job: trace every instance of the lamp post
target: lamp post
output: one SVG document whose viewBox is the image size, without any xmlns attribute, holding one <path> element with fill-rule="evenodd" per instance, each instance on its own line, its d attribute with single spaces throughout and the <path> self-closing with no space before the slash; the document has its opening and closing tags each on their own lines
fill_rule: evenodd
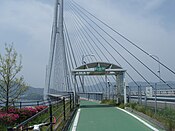
<svg viewBox="0 0 175 131">
<path fill-rule="evenodd" d="M 95 55 L 93 54 L 89 54 L 87 55 L 82 55 L 82 66 L 83 64 L 87 64 L 86 63 L 85 59 L 84 61 L 85 57 L 92 56 L 96 59 Z M 82 87 L 84 93 L 84 74 L 82 77 Z M 84 65 L 84 69 L 85 69 L 85 65 Z"/>
<path fill-rule="evenodd" d="M 160 64 L 160 60 L 158 56 L 150 54 L 150 56 L 155 57 L 157 59 L 158 63 L 158 72 L 157 70 L 158 73 L 160 83 L 161 81 L 161 77 Z"/>
<path fill-rule="evenodd" d="M 149 56 L 155 57 L 157 59 L 158 63 L 158 72 L 157 70 L 159 77 L 159 82 L 161 82 L 161 76 L 160 72 L 161 74 L 160 69 L 160 60 L 158 56 L 154 55 L 149 54 L 151 55 Z M 157 83 L 155 83 L 155 115 L 157 112 Z"/>
<path fill-rule="evenodd" d="M 109 101 L 110 99 L 110 84 L 109 80 L 107 80 L 109 91 Z"/>
<path fill-rule="evenodd" d="M 96 59 L 94 54 L 90 54 L 86 55 L 82 55 L 82 64 L 86 64 L 85 60 L 84 62 L 85 57 L 92 56 Z"/>
</svg>

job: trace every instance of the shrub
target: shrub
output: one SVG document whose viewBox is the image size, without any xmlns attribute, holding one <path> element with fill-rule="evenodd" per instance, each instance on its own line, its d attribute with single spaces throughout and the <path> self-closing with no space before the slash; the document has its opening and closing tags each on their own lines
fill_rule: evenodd
<svg viewBox="0 0 175 131">
<path fill-rule="evenodd" d="M 36 110 L 39 112 L 48 107 L 46 106 L 41 106 L 43 105 L 39 106 L 35 106 Z"/>
<path fill-rule="evenodd" d="M 141 105 L 137 105 L 136 104 L 135 109 L 140 112 L 145 113 L 145 108 Z"/>
<path fill-rule="evenodd" d="M 120 108 L 124 109 L 125 107 L 125 105 L 123 103 L 119 105 L 119 109 Z"/>
<path fill-rule="evenodd" d="M 130 106 L 132 109 L 135 109 L 136 105 L 138 104 L 136 103 L 131 103 Z"/>
<path fill-rule="evenodd" d="M 103 104 L 114 105 L 115 106 L 116 105 L 116 101 L 114 100 L 102 100 L 101 103 Z"/>
<path fill-rule="evenodd" d="M 3 109 L 0 110 L 0 123 L 5 125 L 7 126 L 11 126 L 21 122 L 30 117 L 34 115 L 44 109 L 48 107 L 46 106 L 37 106 L 35 107 L 26 107 L 19 109 L 20 108 L 9 107 L 8 112 L 8 113 Z"/>
<path fill-rule="evenodd" d="M 164 125 L 167 129 L 167 130 L 171 131 L 175 129 L 175 110 L 170 108 L 160 109 L 162 110 L 157 110 L 157 113 L 155 114 L 154 110 L 148 107 L 147 108 L 143 107 L 145 106 L 139 105 L 136 103 L 129 103 L 131 104 L 127 104 L 126 106 L 130 106 L 131 108 L 143 113 L 151 117 L 156 119 L 160 122 L 164 124 Z"/>
<path fill-rule="evenodd" d="M 9 113 L 20 114 L 20 109 L 19 108 L 9 107 L 8 112 Z"/>
<path fill-rule="evenodd" d="M 18 114 L 8 113 L 0 113 L 0 122 L 6 125 L 11 125 L 15 123 L 15 120 L 16 122 L 19 117 L 19 115 Z"/>
<path fill-rule="evenodd" d="M 151 117 L 153 117 L 154 114 L 152 110 L 147 108 L 145 110 L 145 114 Z"/>
<path fill-rule="evenodd" d="M 126 103 L 125 106 L 126 107 L 130 107 L 130 103 Z"/>
</svg>

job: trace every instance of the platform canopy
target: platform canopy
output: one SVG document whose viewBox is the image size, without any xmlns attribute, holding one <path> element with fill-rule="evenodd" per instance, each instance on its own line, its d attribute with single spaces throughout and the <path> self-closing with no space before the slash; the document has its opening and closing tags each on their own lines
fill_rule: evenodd
<svg viewBox="0 0 175 131">
<path fill-rule="evenodd" d="M 115 74 L 120 72 L 124 72 L 127 70 L 125 70 L 121 67 L 117 65 L 111 63 L 101 62 L 96 62 L 92 63 L 89 63 L 82 65 L 78 67 L 73 70 L 72 71 L 73 74 L 76 75 L 115 75 Z"/>
</svg>

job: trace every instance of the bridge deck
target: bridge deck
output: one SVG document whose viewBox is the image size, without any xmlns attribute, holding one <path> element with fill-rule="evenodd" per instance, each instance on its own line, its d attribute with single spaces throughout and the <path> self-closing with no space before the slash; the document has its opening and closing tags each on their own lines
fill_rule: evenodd
<svg viewBox="0 0 175 131">
<path fill-rule="evenodd" d="M 114 107 L 110 107 L 106 105 L 102 105 L 95 102 L 85 101 L 84 100 L 80 102 L 80 113 L 78 122 L 77 126 L 72 126 L 72 127 L 71 131 L 107 131 L 107 130 L 114 131 L 118 130 L 125 131 L 152 131 L 152 129 L 151 129 L 136 119 L 130 115 Z M 75 127 L 77 128 L 74 130 L 75 128 L 72 128 Z M 75 119 L 74 122 L 75 124 Z"/>
</svg>

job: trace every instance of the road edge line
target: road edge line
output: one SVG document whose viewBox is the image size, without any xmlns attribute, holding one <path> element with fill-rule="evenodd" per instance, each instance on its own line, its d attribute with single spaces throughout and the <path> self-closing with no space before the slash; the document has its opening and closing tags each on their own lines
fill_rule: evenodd
<svg viewBox="0 0 175 131">
<path fill-rule="evenodd" d="M 130 115 L 145 125 L 151 129 L 155 131 L 160 131 L 154 127 L 146 122 L 135 115 L 123 109 L 116 107 L 118 109 Z"/>
<path fill-rule="evenodd" d="M 72 131 L 76 131 L 77 127 L 80 114 L 81 109 L 78 109 L 76 116 L 73 123 Z"/>
</svg>

